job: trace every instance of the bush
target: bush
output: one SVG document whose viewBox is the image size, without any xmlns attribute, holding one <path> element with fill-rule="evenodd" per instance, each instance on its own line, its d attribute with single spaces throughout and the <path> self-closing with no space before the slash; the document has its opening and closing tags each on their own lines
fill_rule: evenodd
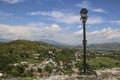
<svg viewBox="0 0 120 80">
<path fill-rule="evenodd" d="M 120 62 L 117 60 L 111 59 L 113 58 L 104 57 L 100 57 L 98 58 L 94 58 L 89 60 L 88 62 L 89 68 L 94 70 L 99 69 L 111 68 L 116 67 L 120 67 Z"/>
<path fill-rule="evenodd" d="M 12 71 L 11 71 L 13 76 L 21 76 L 24 72 L 24 68 L 20 66 L 17 66 L 13 68 Z"/>
<path fill-rule="evenodd" d="M 21 80 L 34 80 L 32 78 L 28 77 L 24 78 Z"/>
<path fill-rule="evenodd" d="M 43 69 L 50 73 L 52 73 L 52 68 L 49 66 L 47 66 Z"/>
</svg>

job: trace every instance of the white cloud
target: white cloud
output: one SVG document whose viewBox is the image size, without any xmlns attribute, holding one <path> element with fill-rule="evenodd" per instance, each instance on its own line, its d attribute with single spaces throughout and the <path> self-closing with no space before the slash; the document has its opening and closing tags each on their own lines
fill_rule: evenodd
<svg viewBox="0 0 120 80">
<path fill-rule="evenodd" d="M 79 30 L 81 31 L 77 31 L 73 33 L 75 36 L 79 36 L 83 34 L 83 30 Z"/>
<path fill-rule="evenodd" d="M 52 32 L 53 31 L 62 31 L 62 28 L 58 25 L 54 24 L 52 25 L 44 28 L 47 30 Z"/>
<path fill-rule="evenodd" d="M 75 15 L 71 13 L 67 13 L 60 11 L 50 11 L 44 12 L 40 11 L 36 11 L 36 12 L 27 13 L 27 15 L 37 15 L 48 16 L 52 18 L 52 20 L 54 20 L 58 22 L 63 23 L 70 24 L 79 22 L 79 18 L 80 16 Z"/>
<path fill-rule="evenodd" d="M 51 26 L 37 27 L 22 26 L 12 26 L 8 25 L 0 24 L 0 37 L 4 39 L 31 39 L 31 40 L 43 38 L 51 38 L 55 37 L 53 35 L 57 33 L 61 33 L 62 29 L 63 30 L 60 26 L 56 24 L 52 24 Z M 53 37 L 51 37 L 52 35 Z"/>
<path fill-rule="evenodd" d="M 65 17 L 65 14 L 63 12 L 57 11 L 47 11 L 49 12 L 36 11 L 37 12 L 26 13 L 29 15 L 40 15 L 47 16 L 51 16 L 56 18 Z"/>
<path fill-rule="evenodd" d="M 60 26 L 56 24 L 53 24 L 49 26 L 38 27 L 22 26 L 13 26 L 2 24 L 0 24 L 0 37 L 3 39 L 27 39 L 32 40 L 47 39 L 53 40 L 66 43 L 69 44 L 81 44 L 82 42 L 82 36 L 83 32 L 82 28 L 80 31 L 73 32 L 70 32 L 66 30 Z M 109 42 L 120 41 L 120 30 L 109 28 L 105 28 L 101 30 L 96 30 L 91 32 L 87 32 L 87 36 L 88 44 L 93 43 L 100 43 Z"/>
<path fill-rule="evenodd" d="M 0 37 L 4 39 L 20 39 L 18 38 L 23 39 L 25 38 L 26 40 L 28 38 L 29 40 L 30 34 L 30 29 L 32 29 L 27 27 L 21 26 L 19 26 L 15 27 L 17 26 L 13 27 L 8 25 L 0 24 Z M 31 37 L 32 37 L 32 36 L 31 35 Z"/>
<path fill-rule="evenodd" d="M 120 23 L 120 20 L 116 20 L 118 21 L 113 21 L 111 22 Z"/>
<path fill-rule="evenodd" d="M 70 13 L 66 13 L 61 11 L 50 11 L 44 12 L 40 11 L 36 11 L 36 12 L 27 13 L 27 15 L 32 15 L 33 16 L 38 15 L 51 17 L 52 20 L 62 23 L 71 24 L 76 23 L 80 23 L 80 15 L 76 15 L 72 13 L 68 12 Z M 88 17 L 87 24 L 99 24 L 104 22 L 104 19 L 101 17 L 93 16 L 95 17 Z M 50 18 L 49 17 L 49 19 L 50 19 Z"/>
<path fill-rule="evenodd" d="M 98 8 L 94 9 L 92 9 L 92 11 L 100 13 L 107 13 L 105 10 Z"/>
<path fill-rule="evenodd" d="M 11 4 L 15 4 L 21 2 L 23 2 L 23 0 L 1 0 L 4 2 Z"/>
<path fill-rule="evenodd" d="M 96 8 L 92 7 L 92 4 L 88 1 L 82 1 L 81 3 L 74 5 L 80 8 L 86 8 L 91 11 L 99 13 L 107 13 L 107 11 L 105 11 L 105 10 L 100 8 Z"/>
<path fill-rule="evenodd" d="M 78 7 L 84 8 L 88 8 L 89 10 L 90 6 L 90 3 L 87 1 L 83 1 L 80 3 L 75 5 Z"/>
<path fill-rule="evenodd" d="M 34 27 L 41 27 L 46 26 L 48 25 L 42 22 L 32 22 L 28 24 L 25 26 Z"/>
<path fill-rule="evenodd" d="M 67 32 L 64 28 L 62 28 L 58 25 L 57 24 L 53 24 L 49 26 L 39 27 L 35 27 L 31 26 L 33 27 L 25 26 L 13 26 L 2 24 L 0 24 L 0 38 L 5 39 L 14 39 L 12 40 L 19 39 L 27 39 L 32 40 L 47 39 L 54 40 L 60 42 L 71 44 L 76 43 L 75 41 L 74 43 L 75 39 L 73 35 L 72 34 L 72 33 Z"/>
<path fill-rule="evenodd" d="M 99 43 L 110 42 L 112 39 L 112 42 L 117 41 L 115 40 L 119 41 L 120 39 L 120 30 L 109 28 L 105 28 L 99 31 L 95 31 L 90 34 L 90 36 L 94 36 L 94 39 L 96 40 L 93 40 L 89 38 L 91 42 L 94 41 L 96 42 L 97 40 Z"/>
<path fill-rule="evenodd" d="M 105 28 L 101 30 L 96 30 L 91 32 L 87 32 L 87 38 L 88 44 L 93 43 L 99 43 L 112 42 L 117 42 L 115 41 L 119 42 L 120 40 L 120 30 L 109 28 Z M 77 43 L 79 41 L 82 41 L 82 31 L 81 29 L 80 31 L 74 32 L 74 36 L 76 36 Z M 81 37 L 81 38 L 78 39 L 77 37 Z"/>
<path fill-rule="evenodd" d="M 111 23 L 115 24 L 120 25 L 120 20 L 115 20 L 117 21 L 111 21 Z"/>
<path fill-rule="evenodd" d="M 87 23 L 88 24 L 99 24 L 104 22 L 104 19 L 101 17 L 89 17 Z"/>
</svg>

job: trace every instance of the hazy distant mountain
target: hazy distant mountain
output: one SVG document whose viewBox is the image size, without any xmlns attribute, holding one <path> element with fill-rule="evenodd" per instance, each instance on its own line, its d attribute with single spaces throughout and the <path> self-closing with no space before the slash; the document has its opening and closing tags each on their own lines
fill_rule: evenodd
<svg viewBox="0 0 120 80">
<path fill-rule="evenodd" d="M 101 43 L 97 44 L 96 42 L 96 44 L 92 44 L 88 45 L 87 46 L 88 49 L 97 49 L 110 50 L 116 50 L 120 51 L 120 42 L 114 42 L 110 43 Z M 68 44 L 59 42 L 52 40 L 45 39 L 41 39 L 39 40 L 35 40 L 39 42 L 44 42 L 50 44 L 59 46 L 64 47 L 69 46 L 70 47 L 74 47 Z M 9 42 L 13 40 L 4 39 L 0 39 L 0 42 Z M 77 45 L 79 46 L 75 46 L 75 48 L 82 48 L 82 45 Z"/>
<path fill-rule="evenodd" d="M 41 41 L 49 44 L 61 46 L 71 46 L 68 44 L 59 42 L 52 40 L 45 39 L 41 39 L 36 41 L 42 42 Z"/>
<path fill-rule="evenodd" d="M 0 42 L 9 42 L 13 40 L 5 39 L 0 39 Z"/>
<path fill-rule="evenodd" d="M 110 43 L 102 43 L 96 44 L 98 43 L 95 44 L 93 44 L 87 45 L 88 50 L 89 49 L 97 49 L 110 50 L 119 50 L 120 52 L 120 42 L 114 42 Z M 82 48 L 82 45 L 77 45 L 79 46 L 74 46 L 77 48 Z"/>
<path fill-rule="evenodd" d="M 111 50 L 120 50 L 120 42 L 113 42 L 111 43 L 107 43 L 95 44 L 88 45 L 88 48 L 100 49 Z"/>
<path fill-rule="evenodd" d="M 41 39 L 39 40 L 35 40 L 35 41 L 48 43 L 49 44 L 55 45 L 66 46 L 70 46 L 67 44 L 63 43 L 52 40 L 45 39 Z M 8 42 L 13 41 L 15 40 L 4 39 L 0 39 L 0 42 Z"/>
</svg>

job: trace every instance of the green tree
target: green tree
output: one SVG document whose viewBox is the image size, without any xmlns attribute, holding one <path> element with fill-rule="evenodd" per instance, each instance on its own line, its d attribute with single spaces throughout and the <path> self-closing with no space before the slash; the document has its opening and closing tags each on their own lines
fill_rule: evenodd
<svg viewBox="0 0 120 80">
<path fill-rule="evenodd" d="M 13 76 L 22 76 L 22 75 L 24 72 L 24 68 L 21 66 L 17 66 L 13 68 L 12 71 L 11 71 Z"/>
<path fill-rule="evenodd" d="M 44 70 L 49 71 L 47 72 L 52 73 L 52 68 L 49 66 L 45 66 Z"/>
</svg>

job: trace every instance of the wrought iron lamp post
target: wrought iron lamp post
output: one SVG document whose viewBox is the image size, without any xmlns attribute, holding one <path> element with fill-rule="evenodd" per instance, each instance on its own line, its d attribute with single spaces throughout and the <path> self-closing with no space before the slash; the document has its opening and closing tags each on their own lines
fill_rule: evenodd
<svg viewBox="0 0 120 80">
<path fill-rule="evenodd" d="M 88 17 L 87 16 L 88 10 L 86 8 L 82 8 L 84 9 L 81 9 L 80 13 L 81 17 L 80 19 L 82 20 L 83 26 L 83 53 L 84 51 L 83 60 L 83 68 L 84 72 L 82 73 L 86 74 L 87 69 L 86 58 L 86 46 L 87 42 L 86 37 L 86 31 L 85 24 L 87 20 Z"/>
</svg>

